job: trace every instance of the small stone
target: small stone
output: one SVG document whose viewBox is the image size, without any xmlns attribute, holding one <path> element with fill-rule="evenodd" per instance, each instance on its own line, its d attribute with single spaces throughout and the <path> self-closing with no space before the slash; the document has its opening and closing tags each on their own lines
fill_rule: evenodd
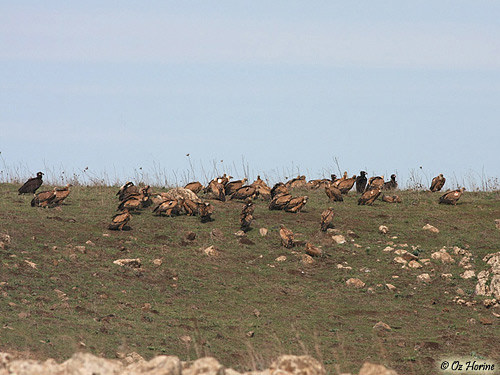
<svg viewBox="0 0 500 375">
<path fill-rule="evenodd" d="M 301 257 L 301 261 L 303 264 L 307 264 L 309 265 L 314 263 L 315 261 L 312 256 L 311 256 L 307 254 L 302 254 Z"/>
<path fill-rule="evenodd" d="M 242 230 L 240 230 L 235 233 L 234 234 L 235 236 L 239 238 L 244 237 L 246 236 L 245 232 Z"/>
<path fill-rule="evenodd" d="M 418 282 L 422 282 L 429 283 L 431 280 L 431 278 L 429 274 L 425 273 L 417 276 L 417 280 Z"/>
<path fill-rule="evenodd" d="M 359 288 L 363 288 L 365 285 L 366 284 L 359 279 L 357 278 L 351 278 L 346 281 L 346 285 L 349 287 Z"/>
<path fill-rule="evenodd" d="M 480 317 L 480 323 L 484 325 L 492 325 L 493 323 L 493 321 L 489 318 L 484 317 Z"/>
<path fill-rule="evenodd" d="M 268 229 L 266 228 L 260 228 L 259 230 L 259 234 L 263 237 L 267 236 L 268 232 Z"/>
<path fill-rule="evenodd" d="M 439 230 L 435 227 L 429 224 L 427 224 L 423 227 L 422 228 L 423 230 L 430 231 L 432 233 L 439 233 Z"/>
<path fill-rule="evenodd" d="M 283 255 L 284 256 L 280 256 L 275 259 L 275 261 L 279 262 L 283 262 L 287 260 L 287 257 Z"/>
<path fill-rule="evenodd" d="M 254 331 L 250 331 L 246 333 L 246 336 L 250 338 L 250 337 L 254 337 L 255 333 Z"/>
<path fill-rule="evenodd" d="M 86 243 L 86 245 L 93 246 L 95 246 L 95 243 L 90 240 L 87 240 Z"/>
<path fill-rule="evenodd" d="M 373 329 L 378 330 L 387 331 L 391 331 L 392 329 L 389 325 L 381 321 L 378 321 L 373 327 Z"/>
<path fill-rule="evenodd" d="M 465 279 L 469 279 L 475 277 L 476 275 L 475 276 L 475 271 L 472 270 L 468 270 L 466 271 L 462 274 L 461 275 L 460 274 L 461 278 Z"/>
<path fill-rule="evenodd" d="M 422 268 L 423 267 L 418 261 L 414 260 L 413 260 L 408 263 L 408 267 L 416 269 Z"/>
<path fill-rule="evenodd" d="M 216 248 L 216 247 L 212 245 L 212 246 L 205 248 L 203 251 L 204 254 L 210 257 L 216 257 L 220 255 L 219 251 Z"/>
<path fill-rule="evenodd" d="M 495 299 L 486 299 L 483 301 L 483 305 L 487 308 L 489 308 L 497 305 L 498 303 L 499 302 Z"/>
<path fill-rule="evenodd" d="M 500 229 L 500 219 L 495 219 L 495 226 L 498 228 L 496 229 Z"/>
<path fill-rule="evenodd" d="M 390 291 L 396 291 L 397 288 L 394 285 L 387 283 L 386 282 L 385 287 Z"/>
<path fill-rule="evenodd" d="M 154 259 L 153 262 L 154 265 L 158 266 L 162 265 L 163 261 L 161 258 L 157 258 L 159 259 Z"/>
<path fill-rule="evenodd" d="M 393 260 L 394 263 L 403 265 L 404 267 L 408 263 L 405 259 L 399 256 L 397 258 L 396 256 Z"/>
<path fill-rule="evenodd" d="M 344 236 L 342 235 L 336 235 L 332 236 L 333 241 L 337 243 L 338 244 L 342 244 L 346 243 L 346 240 Z"/>
<path fill-rule="evenodd" d="M 79 252 L 83 254 L 87 253 L 86 252 L 86 247 L 84 246 L 75 246 L 74 249 Z"/>
<path fill-rule="evenodd" d="M 136 258 L 134 259 L 119 259 L 114 261 L 113 263 L 118 265 L 122 267 L 126 266 L 132 268 L 140 268 L 142 264 L 140 258 Z"/>
<path fill-rule="evenodd" d="M 188 231 L 185 235 L 185 239 L 189 241 L 194 241 L 196 238 L 196 233 L 195 233 L 192 231 Z"/>
<path fill-rule="evenodd" d="M 394 248 L 390 246 L 388 246 L 382 250 L 384 251 L 382 252 L 389 252 L 394 251 Z"/>
<path fill-rule="evenodd" d="M 378 227 L 380 233 L 383 234 L 387 234 L 389 232 L 389 228 L 388 227 L 384 225 L 380 225 L 379 228 Z"/>
<path fill-rule="evenodd" d="M 441 273 L 441 278 L 446 279 L 448 280 L 452 278 L 454 276 L 450 273 L 443 273 L 442 275 Z"/>
</svg>

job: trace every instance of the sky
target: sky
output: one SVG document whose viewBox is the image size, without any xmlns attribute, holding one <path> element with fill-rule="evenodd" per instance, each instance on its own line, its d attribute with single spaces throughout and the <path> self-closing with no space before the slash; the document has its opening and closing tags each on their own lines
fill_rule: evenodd
<svg viewBox="0 0 500 375">
<path fill-rule="evenodd" d="M 263 176 L 273 183 L 304 174 L 309 179 L 328 177 L 332 173 L 386 175 L 396 173 L 401 187 L 418 181 L 426 185 L 441 172 L 457 185 L 483 185 L 486 180 L 500 177 L 500 4 L 497 0 L 347 1 L 237 0 L 161 1 L 88 1 L 82 2 L 21 0 L 0 3 L 0 181 L 8 176 L 30 177 L 40 170 L 53 178 L 74 175 L 89 180 L 102 178 L 112 183 L 151 178 L 170 184 L 183 184 L 191 180 L 205 181 L 225 172 L 236 178 Z"/>
</svg>

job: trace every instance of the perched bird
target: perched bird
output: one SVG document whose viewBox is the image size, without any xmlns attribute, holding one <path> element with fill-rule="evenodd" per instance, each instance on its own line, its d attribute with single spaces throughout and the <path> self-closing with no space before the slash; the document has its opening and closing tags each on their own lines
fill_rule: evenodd
<svg viewBox="0 0 500 375">
<path fill-rule="evenodd" d="M 402 202 L 401 198 L 397 195 L 393 195 L 391 196 L 387 195 L 383 195 L 381 199 L 383 201 L 389 203 L 400 203 Z"/>
<path fill-rule="evenodd" d="M 130 195 L 139 194 L 139 187 L 135 186 L 133 182 L 129 181 L 125 183 L 125 184 L 121 186 L 119 190 L 116 194 L 119 198 L 119 202 L 127 199 Z"/>
<path fill-rule="evenodd" d="M 288 203 L 292 198 L 292 194 L 285 194 L 281 195 L 277 195 L 270 201 L 269 206 L 268 205 L 269 210 L 283 210 Z"/>
<path fill-rule="evenodd" d="M 446 180 L 443 174 L 439 174 L 439 175 L 433 178 L 430 188 L 430 191 L 433 192 L 440 191 L 444 185 Z"/>
<path fill-rule="evenodd" d="M 158 205 L 153 209 L 153 213 L 157 213 L 161 217 L 163 213 L 167 216 L 178 215 L 180 212 L 181 207 L 183 206 L 183 202 L 179 202 L 179 200 L 165 200 Z"/>
<path fill-rule="evenodd" d="M 322 249 L 319 248 L 308 242 L 307 242 L 305 246 L 305 253 L 313 257 L 324 257 L 325 255 Z"/>
<path fill-rule="evenodd" d="M 224 202 L 226 201 L 225 190 L 225 184 L 223 184 L 223 180 L 222 178 L 218 178 L 211 181 L 207 188 L 207 191 L 212 193 L 212 197 L 217 200 Z"/>
<path fill-rule="evenodd" d="M 72 184 L 67 184 L 65 187 L 61 187 L 55 188 L 55 195 L 56 195 L 52 202 L 53 205 L 61 205 L 65 199 L 69 196 L 70 192 L 69 188 L 73 186 Z"/>
<path fill-rule="evenodd" d="M 241 180 L 239 180 L 228 182 L 225 186 L 225 192 L 226 196 L 230 195 L 234 193 L 239 189 L 243 187 L 247 181 L 247 179 L 245 178 Z"/>
<path fill-rule="evenodd" d="M 240 217 L 240 228 L 245 232 L 247 232 L 250 228 L 251 223 L 253 219 L 253 215 L 255 208 L 254 204 L 250 198 L 247 198 L 241 212 Z"/>
<path fill-rule="evenodd" d="M 56 197 L 56 188 L 52 189 L 54 190 L 48 191 L 43 191 L 36 194 L 34 194 L 34 197 L 31 202 L 31 206 L 33 207 L 37 206 L 38 207 L 47 207 L 52 204 L 53 201 Z"/>
<path fill-rule="evenodd" d="M 200 204 L 199 205 L 199 211 L 201 222 L 204 223 L 211 221 L 213 221 L 214 220 L 210 217 L 213 213 L 213 206 L 208 202 L 204 202 Z"/>
<path fill-rule="evenodd" d="M 332 228 L 333 226 L 333 219 L 335 215 L 332 207 L 329 207 L 329 208 L 323 211 L 321 215 L 321 231 L 326 232 L 328 228 Z"/>
<path fill-rule="evenodd" d="M 259 174 L 257 177 L 257 179 L 250 185 L 257 188 L 257 186 L 259 186 L 268 187 L 268 186 L 265 181 L 262 180 Z"/>
<path fill-rule="evenodd" d="M 131 218 L 131 216 L 128 210 L 129 209 L 124 209 L 122 212 L 118 213 L 112 217 L 112 222 L 108 225 L 108 229 L 111 230 L 118 230 L 122 231 L 126 225 L 127 225 Z"/>
<path fill-rule="evenodd" d="M 203 185 L 200 182 L 196 181 L 195 182 L 191 182 L 185 185 L 184 188 L 190 190 L 196 194 L 197 194 L 203 189 Z"/>
<path fill-rule="evenodd" d="M 24 194 L 34 194 L 38 188 L 42 185 L 43 181 L 42 178 L 43 174 L 42 172 L 38 172 L 36 176 L 37 177 L 30 178 L 18 189 L 18 193 L 19 195 Z"/>
<path fill-rule="evenodd" d="M 362 195 L 358 200 L 358 205 L 372 205 L 375 200 L 377 199 L 381 192 L 380 188 L 377 187 L 372 189 L 368 190 L 364 193 Z"/>
<path fill-rule="evenodd" d="M 271 190 L 270 194 L 272 199 L 277 196 L 280 195 L 288 195 L 290 194 L 288 189 L 284 183 L 280 182 L 279 182 L 275 184 Z"/>
<path fill-rule="evenodd" d="M 306 204 L 308 200 L 308 196 L 301 196 L 299 197 L 295 197 L 289 200 L 287 204 L 285 205 L 284 209 L 286 212 L 290 212 L 295 213 L 300 212 Z"/>
<path fill-rule="evenodd" d="M 439 199 L 439 203 L 442 204 L 449 204 L 456 205 L 458 200 L 459 200 L 465 190 L 466 190 L 463 186 L 462 188 L 452 191 L 448 192 L 440 197 Z"/>
<path fill-rule="evenodd" d="M 186 198 L 182 202 L 182 207 L 188 216 L 192 216 L 198 214 L 199 206 L 200 203 L 198 203 Z"/>
<path fill-rule="evenodd" d="M 384 176 L 374 176 L 370 178 L 368 182 L 368 185 L 365 191 L 366 191 L 374 189 L 382 189 L 382 188 L 384 184 Z"/>
<path fill-rule="evenodd" d="M 255 186 L 254 186 L 256 190 L 256 195 L 261 197 L 262 199 L 267 201 L 271 200 L 271 188 L 270 188 L 266 185 L 257 185 Z"/>
<path fill-rule="evenodd" d="M 281 223 L 279 232 L 280 236 L 282 245 L 287 248 L 292 248 L 294 245 L 294 235 L 292 231 L 288 229 L 282 224 Z"/>
<path fill-rule="evenodd" d="M 345 171 L 343 175 L 340 179 L 336 179 L 332 184 L 334 185 L 332 186 L 338 187 L 339 184 L 343 181 L 347 179 L 347 171 Z"/>
<path fill-rule="evenodd" d="M 366 172 L 364 171 L 360 171 L 360 176 L 357 176 L 356 181 L 356 191 L 359 193 L 363 193 L 365 190 L 367 183 Z"/>
<path fill-rule="evenodd" d="M 256 189 L 255 187 L 247 186 L 243 186 L 232 194 L 230 199 L 232 200 L 233 199 L 244 200 L 247 198 L 251 197 L 256 193 Z"/>
<path fill-rule="evenodd" d="M 306 184 L 306 177 L 302 175 L 303 176 L 298 176 L 295 178 L 285 183 L 286 187 L 290 189 L 295 188 L 304 187 Z"/>
<path fill-rule="evenodd" d="M 139 189 L 134 185 L 125 189 L 124 194 L 120 194 L 123 198 L 118 206 L 117 210 L 123 210 L 126 208 L 131 211 L 134 210 L 138 210 L 149 206 L 152 204 L 152 200 L 150 198 L 150 189 L 149 185 Z"/>
<path fill-rule="evenodd" d="M 355 174 L 353 177 L 346 179 L 343 180 L 338 183 L 337 187 L 341 192 L 343 194 L 349 194 L 347 193 L 351 190 L 355 183 L 356 179 L 357 176 Z"/>
<path fill-rule="evenodd" d="M 396 190 L 398 186 L 398 184 L 396 181 L 396 176 L 397 175 L 393 174 L 389 177 L 391 178 L 390 181 L 384 182 L 383 186 L 383 190 Z"/>
<path fill-rule="evenodd" d="M 314 179 L 316 180 L 311 180 L 307 182 L 306 187 L 310 189 L 315 189 L 324 188 L 325 186 L 330 184 L 332 182 L 328 179 Z"/>
<path fill-rule="evenodd" d="M 332 184 L 325 186 L 325 192 L 329 199 L 331 201 L 336 202 L 334 201 L 340 202 L 344 201 L 343 200 L 342 194 L 340 190 Z"/>
</svg>

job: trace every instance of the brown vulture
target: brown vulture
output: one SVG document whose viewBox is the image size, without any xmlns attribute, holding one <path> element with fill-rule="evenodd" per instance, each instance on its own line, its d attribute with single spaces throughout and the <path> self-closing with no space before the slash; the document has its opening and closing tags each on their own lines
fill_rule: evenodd
<svg viewBox="0 0 500 375">
<path fill-rule="evenodd" d="M 184 189 L 188 189 L 197 194 L 203 189 L 203 185 L 199 182 L 197 181 L 195 182 L 191 182 L 185 185 Z"/>
<path fill-rule="evenodd" d="M 285 205 L 284 209 L 287 213 L 288 212 L 296 213 L 301 211 L 307 202 L 308 200 L 308 196 L 302 196 L 298 197 L 295 197 L 289 200 L 287 204 Z"/>
<path fill-rule="evenodd" d="M 61 205 L 65 199 L 69 196 L 70 192 L 69 188 L 73 186 L 72 184 L 67 184 L 65 187 L 61 187 L 55 188 L 55 194 L 56 196 L 52 202 L 53 205 Z"/>
<path fill-rule="evenodd" d="M 177 200 L 166 200 L 162 202 L 153 209 L 153 213 L 160 215 L 158 216 L 162 216 L 163 212 L 166 216 L 178 215 L 180 213 L 180 209 L 183 207 L 183 203 L 181 199 Z"/>
<path fill-rule="evenodd" d="M 247 186 L 243 186 L 232 194 L 230 199 L 232 200 L 233 199 L 244 200 L 247 198 L 251 197 L 256 193 L 256 189 L 255 187 Z"/>
<path fill-rule="evenodd" d="M 266 183 L 261 179 L 260 175 L 258 175 L 256 180 L 250 185 L 255 187 L 259 186 L 268 187 Z"/>
<path fill-rule="evenodd" d="M 201 222 L 204 223 L 212 221 L 211 215 L 213 214 L 213 206 L 208 202 L 204 202 L 200 204 L 199 205 L 199 211 Z"/>
<path fill-rule="evenodd" d="M 326 232 L 328 228 L 332 228 L 333 226 L 333 219 L 335 215 L 332 207 L 329 207 L 329 208 L 323 211 L 321 215 L 321 231 Z"/>
<path fill-rule="evenodd" d="M 439 174 L 439 175 L 433 178 L 430 189 L 433 192 L 440 191 L 444 185 L 446 180 L 443 174 Z"/>
<path fill-rule="evenodd" d="M 292 248 L 294 245 L 294 235 L 292 231 L 288 229 L 282 224 L 281 223 L 279 232 L 280 236 L 282 245 L 287 248 Z"/>
<path fill-rule="evenodd" d="M 330 201 L 335 201 L 342 202 L 343 200 L 342 194 L 340 190 L 332 184 L 325 186 L 325 192 L 328 197 Z"/>
<path fill-rule="evenodd" d="M 270 194 L 272 199 L 279 195 L 286 195 L 290 194 L 288 189 L 284 183 L 280 182 L 279 182 L 275 184 L 271 190 Z"/>
<path fill-rule="evenodd" d="M 18 190 L 18 194 L 34 194 L 38 188 L 42 185 L 43 181 L 42 180 L 43 173 L 42 172 L 38 172 L 36 176 L 37 177 L 29 178 Z"/>
<path fill-rule="evenodd" d="M 324 257 L 325 254 L 324 253 L 321 249 L 308 242 L 307 242 L 305 246 L 305 253 L 313 257 Z"/>
<path fill-rule="evenodd" d="M 366 191 L 374 189 L 382 189 L 382 188 L 384 184 L 384 176 L 374 176 L 369 179 L 368 184 L 365 191 Z"/>
<path fill-rule="evenodd" d="M 465 190 L 466 190 L 463 186 L 462 188 L 452 191 L 448 192 L 440 197 L 439 199 L 439 203 L 441 204 L 445 204 L 456 205 L 458 200 L 459 200 Z"/>
<path fill-rule="evenodd" d="M 362 195 L 358 200 L 358 205 L 372 205 L 373 203 L 378 197 L 381 193 L 381 189 L 377 187 L 368 190 L 364 193 Z"/>
<path fill-rule="evenodd" d="M 54 190 L 48 191 L 43 191 L 38 193 L 34 195 L 34 197 L 31 202 L 31 206 L 33 207 L 37 206 L 38 207 L 47 207 L 52 204 L 52 203 L 56 197 L 56 188 L 52 189 Z"/>
<path fill-rule="evenodd" d="M 262 185 L 258 185 L 253 187 L 257 188 L 256 189 L 256 195 L 261 196 L 262 198 L 262 199 L 267 201 L 271 200 L 271 188 L 267 187 L 269 186 Z"/>
<path fill-rule="evenodd" d="M 364 171 L 360 171 L 360 176 L 357 176 L 356 181 L 356 190 L 357 192 L 362 194 L 365 190 L 367 183 L 366 172 Z"/>
<path fill-rule="evenodd" d="M 393 195 L 391 196 L 387 195 L 383 195 L 381 199 L 383 201 L 389 203 L 400 203 L 402 202 L 401 198 L 397 195 Z"/>
<path fill-rule="evenodd" d="M 245 178 L 241 180 L 239 180 L 228 182 L 225 186 L 225 192 L 226 196 L 230 195 L 237 191 L 239 189 L 243 187 L 247 181 L 247 179 Z"/>
<path fill-rule="evenodd" d="M 347 179 L 347 171 L 345 171 L 342 178 L 338 179 L 336 179 L 333 183 L 332 182 L 333 186 L 338 187 L 339 184 L 343 181 Z"/>
<path fill-rule="evenodd" d="M 389 177 L 391 178 L 390 181 L 384 182 L 383 186 L 383 190 L 395 190 L 398 188 L 398 184 L 396 180 L 396 176 L 397 175 L 393 174 Z"/>
<path fill-rule="evenodd" d="M 251 223 L 253 219 L 253 215 L 255 208 L 254 204 L 250 198 L 247 198 L 241 212 L 240 217 L 240 228 L 245 232 L 247 232 L 250 228 Z"/>
<path fill-rule="evenodd" d="M 292 194 L 286 194 L 284 195 L 278 195 L 273 198 L 270 202 L 268 206 L 269 210 L 281 210 L 285 208 L 285 207 L 292 198 Z"/>
<path fill-rule="evenodd" d="M 306 177 L 302 175 L 303 176 L 298 176 L 295 178 L 285 183 L 286 187 L 290 189 L 295 188 L 304 187 L 306 184 Z"/>
<path fill-rule="evenodd" d="M 131 216 L 128 210 L 129 209 L 124 209 L 122 212 L 118 213 L 112 217 L 112 220 L 108 227 L 109 230 L 118 230 L 122 231 L 126 225 L 127 225 L 131 218 Z"/>
<path fill-rule="evenodd" d="M 133 182 L 128 181 L 125 184 L 121 186 L 119 190 L 116 194 L 118 196 L 119 200 L 119 201 L 123 201 L 127 199 L 130 196 L 135 194 L 139 194 L 139 187 L 135 186 Z"/>
<path fill-rule="evenodd" d="M 355 183 L 356 179 L 356 175 L 353 176 L 353 177 L 346 179 L 343 180 L 338 183 L 337 187 L 341 192 L 343 194 L 348 194 L 348 193 L 353 187 Z"/>
<path fill-rule="evenodd" d="M 184 199 L 182 202 L 182 207 L 188 216 L 192 216 L 198 214 L 199 205 L 200 203 L 195 202 L 190 199 Z"/>
<path fill-rule="evenodd" d="M 222 182 L 222 178 L 218 178 L 211 181 L 207 188 L 207 191 L 212 193 L 212 197 L 217 200 L 224 202 L 226 201 L 225 190 L 225 186 Z"/>
</svg>

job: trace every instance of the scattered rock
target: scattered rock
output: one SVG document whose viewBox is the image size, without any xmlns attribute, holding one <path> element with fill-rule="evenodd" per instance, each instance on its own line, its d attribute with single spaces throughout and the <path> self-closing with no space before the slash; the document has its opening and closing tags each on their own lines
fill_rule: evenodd
<svg viewBox="0 0 500 375">
<path fill-rule="evenodd" d="M 260 228 L 259 231 L 260 235 L 263 237 L 267 236 L 268 232 L 268 229 L 266 228 Z"/>
<path fill-rule="evenodd" d="M 480 317 L 480 319 L 479 319 L 481 324 L 486 325 L 492 325 L 493 323 L 493 321 L 489 318 L 484 317 Z"/>
<path fill-rule="evenodd" d="M 429 224 L 427 224 L 423 227 L 422 228 L 423 230 L 430 231 L 432 233 L 439 233 L 439 229 L 438 229 L 435 227 Z"/>
<path fill-rule="evenodd" d="M 443 273 L 442 275 L 441 273 L 441 278 L 444 279 L 448 280 L 452 278 L 454 276 L 450 273 Z"/>
<path fill-rule="evenodd" d="M 390 246 L 388 246 L 382 250 L 384 251 L 382 252 L 389 252 L 394 251 L 394 248 Z"/>
<path fill-rule="evenodd" d="M 354 232 L 355 231 L 349 230 L 348 229 L 347 234 L 350 238 L 359 238 L 359 235 Z"/>
<path fill-rule="evenodd" d="M 380 233 L 383 234 L 387 234 L 389 232 L 389 228 L 388 227 L 384 225 L 380 225 L 379 228 L 378 227 Z"/>
<path fill-rule="evenodd" d="M 387 369 L 385 366 L 371 363 L 367 362 L 365 362 L 360 370 L 358 375 L 397 375 L 397 373 L 393 370 Z"/>
<path fill-rule="evenodd" d="M 154 259 L 153 262 L 153 264 L 157 266 L 161 266 L 163 262 L 164 261 L 160 258 L 156 259 Z"/>
<path fill-rule="evenodd" d="M 216 247 L 212 245 L 212 246 L 205 248 L 203 251 L 204 254 L 210 257 L 217 257 L 221 254 L 220 253 Z"/>
<path fill-rule="evenodd" d="M 474 271 L 472 270 L 468 270 L 466 271 L 462 274 L 459 276 L 464 279 L 468 279 L 472 278 L 476 276 Z"/>
<path fill-rule="evenodd" d="M 378 330 L 387 331 L 391 331 L 392 329 L 389 325 L 381 321 L 380 321 L 374 325 L 373 328 L 373 329 Z"/>
<path fill-rule="evenodd" d="M 283 262 L 287 260 L 287 257 L 283 255 L 284 256 L 280 256 L 275 259 L 275 261 L 279 262 Z"/>
<path fill-rule="evenodd" d="M 496 227 L 499 229 L 500 229 L 500 219 L 496 219 L 495 222 Z"/>
<path fill-rule="evenodd" d="M 489 308 L 497 305 L 498 303 L 499 302 L 495 299 L 486 299 L 483 301 L 483 305 L 487 308 Z"/>
<path fill-rule="evenodd" d="M 79 252 L 83 254 L 86 254 L 86 247 L 84 246 L 75 246 L 74 249 Z"/>
<path fill-rule="evenodd" d="M 301 261 L 303 264 L 307 264 L 309 265 L 314 263 L 315 261 L 312 256 L 311 256 L 307 254 L 302 254 L 301 257 Z"/>
<path fill-rule="evenodd" d="M 408 262 L 403 258 L 399 256 L 393 259 L 393 262 L 397 264 L 401 264 L 404 268 Z"/>
<path fill-rule="evenodd" d="M 363 288 L 365 285 L 366 284 L 359 279 L 357 278 L 351 278 L 346 281 L 346 285 L 349 287 L 359 288 Z"/>
<path fill-rule="evenodd" d="M 338 244 L 342 244 L 346 243 L 346 240 L 344 236 L 342 235 L 335 235 L 333 236 L 332 237 L 333 241 Z"/>
<path fill-rule="evenodd" d="M 220 240 L 224 239 L 224 235 L 222 231 L 220 229 L 216 228 L 214 228 L 210 233 L 210 235 L 212 239 Z"/>
<path fill-rule="evenodd" d="M 34 269 L 37 269 L 37 264 L 35 264 L 35 263 L 28 260 L 24 260 L 25 263 L 30 267 Z"/>
<path fill-rule="evenodd" d="M 396 291 L 397 288 L 393 285 L 388 283 L 384 285 L 386 286 L 385 287 L 390 291 Z"/>
<path fill-rule="evenodd" d="M 429 283 L 431 280 L 431 278 L 429 274 L 425 273 L 417 276 L 417 280 L 418 282 L 422 282 Z"/>
<path fill-rule="evenodd" d="M 140 258 L 137 258 L 133 259 L 119 259 L 114 261 L 113 263 L 123 267 L 126 266 L 132 268 L 140 268 L 142 264 Z"/>
<path fill-rule="evenodd" d="M 269 375 L 283 375 L 287 374 L 298 375 L 325 375 L 326 372 L 322 364 L 315 359 L 311 357 L 306 355 L 302 356 L 285 355 L 281 356 L 271 364 L 269 371 Z"/>
<path fill-rule="evenodd" d="M 422 268 L 423 267 L 419 262 L 415 260 L 411 260 L 408 264 L 408 267 L 416 269 Z"/>
<path fill-rule="evenodd" d="M 435 252 L 431 254 L 431 258 L 435 260 L 440 260 L 441 262 L 446 264 L 453 263 L 455 262 L 453 258 L 452 258 L 450 254 L 449 255 L 444 247 L 437 252 Z"/>
<path fill-rule="evenodd" d="M 240 230 L 235 233 L 233 234 L 238 238 L 245 237 L 246 235 L 246 233 L 242 230 Z"/>
<path fill-rule="evenodd" d="M 188 241 L 194 241 L 196 238 L 196 233 L 192 232 L 193 231 L 189 231 L 185 234 L 184 238 Z"/>
</svg>

